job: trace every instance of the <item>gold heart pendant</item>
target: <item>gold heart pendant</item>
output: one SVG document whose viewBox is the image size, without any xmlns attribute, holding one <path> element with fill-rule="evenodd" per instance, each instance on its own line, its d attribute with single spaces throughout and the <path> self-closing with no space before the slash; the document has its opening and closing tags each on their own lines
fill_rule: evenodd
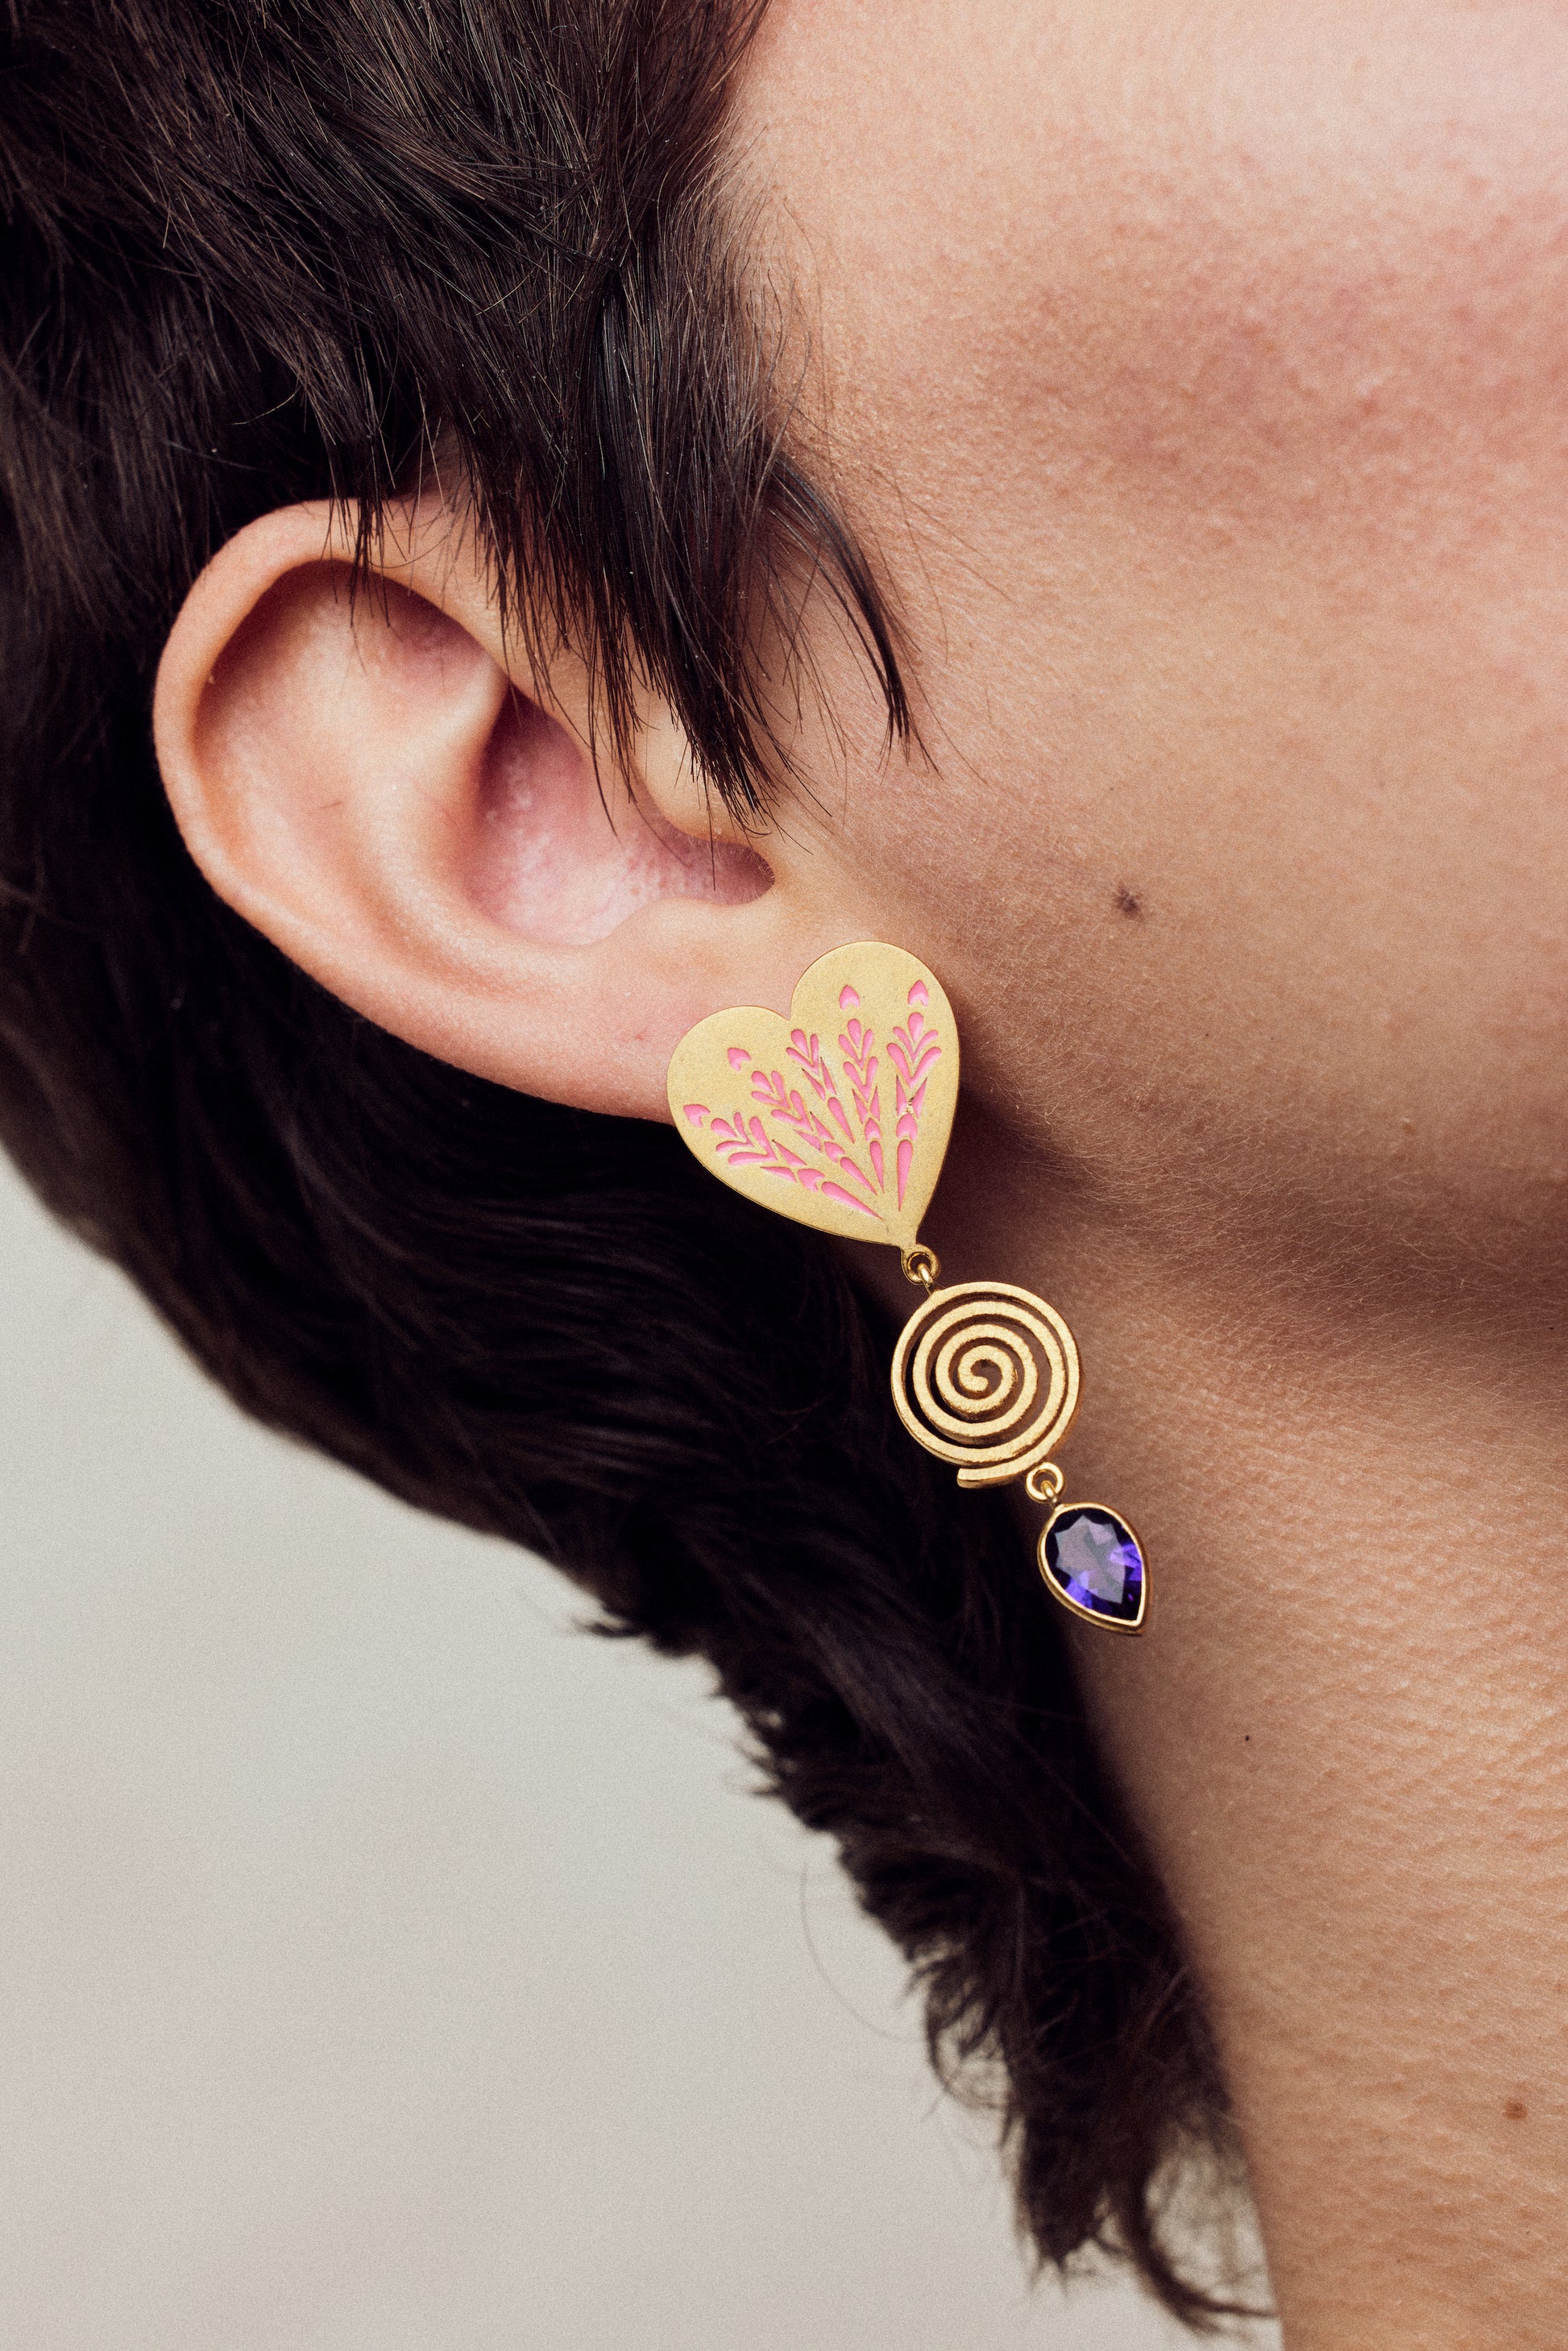
<svg viewBox="0 0 1568 2351">
<path fill-rule="evenodd" d="M 938 980 L 915 956 L 888 944 L 864 942 L 833 951 L 811 965 L 795 987 L 787 1019 L 763 1008 L 741 1008 L 715 1014 L 690 1029 L 676 1049 L 668 1071 L 669 1102 L 676 1125 L 697 1157 L 732 1189 L 773 1210 L 826 1233 L 911 1249 L 941 1170 L 958 1095 L 959 1046 L 952 1009 Z"/>
</svg>

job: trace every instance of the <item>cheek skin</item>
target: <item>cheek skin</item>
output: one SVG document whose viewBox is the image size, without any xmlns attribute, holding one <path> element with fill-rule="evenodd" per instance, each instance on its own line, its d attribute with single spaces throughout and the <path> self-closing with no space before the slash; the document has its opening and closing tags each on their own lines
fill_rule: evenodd
<svg viewBox="0 0 1568 2351">
<path fill-rule="evenodd" d="M 844 822 L 867 875 L 923 932 L 965 1000 L 971 1071 L 999 1115 L 1026 1124 L 1045 1101 L 1089 1167 L 1137 1149 L 1166 1197 L 1225 1186 L 1247 1216 L 1324 1200 L 1343 1229 L 1345 1185 L 1385 1238 L 1417 1196 L 1464 1242 L 1556 1230 L 1568 1161 L 1568 858 L 1564 854 L 1568 614 L 1568 12 L 1559 5 L 1342 5 L 1318 0 L 975 7 L 779 0 L 741 97 L 741 142 L 783 270 L 801 287 L 822 365 L 820 418 L 856 518 L 896 579 L 917 649 L 932 773 L 910 769 L 848 791 Z"/>
</svg>

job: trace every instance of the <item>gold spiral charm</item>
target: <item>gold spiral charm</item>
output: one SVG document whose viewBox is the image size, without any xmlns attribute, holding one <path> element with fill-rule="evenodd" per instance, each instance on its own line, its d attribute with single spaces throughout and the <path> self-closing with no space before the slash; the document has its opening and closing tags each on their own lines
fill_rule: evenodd
<svg viewBox="0 0 1568 2351">
<path fill-rule="evenodd" d="M 1080 1380 L 1078 1354 L 1071 1330 L 1053 1307 L 1023 1288 L 1001 1282 L 972 1282 L 933 1290 L 909 1320 L 900 1335 L 892 1364 L 892 1398 L 906 1429 L 929 1452 L 957 1467 L 961 1488 L 1002 1484 L 1041 1465 L 1067 1433 L 1078 1405 Z"/>
</svg>

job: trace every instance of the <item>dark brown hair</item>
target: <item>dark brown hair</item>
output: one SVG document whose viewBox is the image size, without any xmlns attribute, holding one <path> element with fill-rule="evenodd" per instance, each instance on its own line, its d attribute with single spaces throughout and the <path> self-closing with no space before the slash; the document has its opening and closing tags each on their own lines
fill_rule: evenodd
<svg viewBox="0 0 1568 2351">
<path fill-rule="evenodd" d="M 776 1789 L 806 1823 L 834 1834 L 862 1898 L 922 1979 L 936 2062 L 1002 2114 L 1023 2221 L 1044 2256 L 1116 2243 L 1170 2306 L 1197 2320 L 1217 2306 L 1179 2274 L 1158 2232 L 1161 2181 L 1184 2144 L 1224 2145 L 1222 2099 L 1163 1904 L 1093 1757 L 1062 1640 L 1002 1507 L 957 1493 L 890 1421 L 886 1337 L 822 1245 L 719 1190 L 665 1130 L 567 1112 L 468 1078 L 361 1022 L 287 965 L 208 891 L 172 829 L 149 742 L 151 678 L 176 610 L 210 552 L 253 516 L 310 496 L 341 499 L 372 537 L 386 499 L 424 477 L 472 507 L 521 630 L 588 647 L 610 729 L 626 737 L 639 668 L 675 706 L 712 789 L 756 816 L 774 758 L 761 640 L 791 641 L 799 580 L 826 582 L 879 681 L 895 737 L 908 726 L 896 632 L 852 536 L 791 454 L 774 367 L 714 193 L 726 86 L 753 12 L 701 0 L 12 0 L 0 102 L 0 452 L 4 683 L 0 781 L 0 1137 L 59 1217 L 120 1265 L 238 1404 L 427 1509 L 536 1547 L 596 1593 L 611 1625 L 711 1659 Z"/>
</svg>

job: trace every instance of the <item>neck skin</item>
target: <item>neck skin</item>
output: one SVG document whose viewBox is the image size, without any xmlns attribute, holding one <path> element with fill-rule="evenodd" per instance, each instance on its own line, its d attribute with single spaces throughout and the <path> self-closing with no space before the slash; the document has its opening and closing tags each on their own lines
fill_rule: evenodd
<svg viewBox="0 0 1568 2351">
<path fill-rule="evenodd" d="M 1561 1334 L 1527 1312 L 1369 1313 L 1366 1299 L 1261 1271 L 1246 1249 L 1171 1246 L 1136 1217 L 972 1130 L 960 1135 L 929 1228 L 950 1281 L 991 1273 L 1033 1286 L 1068 1314 L 1085 1362 L 1085 1405 L 1062 1453 L 1067 1493 L 1125 1509 L 1153 1562 L 1152 1622 L 1138 1641 L 1071 1628 L 1088 1708 L 1170 1895 L 1200 1982 L 1231 2090 L 1289 2351 L 1469 2351 L 1469 2346 L 1560 2351 L 1567 2283 L 1561 2223 L 1568 2157 L 1563 2045 L 1568 2033 L 1568 1744 L 1563 1733 L 1563 1626 L 1551 1597 L 1568 1571 L 1568 1449 Z"/>
</svg>

